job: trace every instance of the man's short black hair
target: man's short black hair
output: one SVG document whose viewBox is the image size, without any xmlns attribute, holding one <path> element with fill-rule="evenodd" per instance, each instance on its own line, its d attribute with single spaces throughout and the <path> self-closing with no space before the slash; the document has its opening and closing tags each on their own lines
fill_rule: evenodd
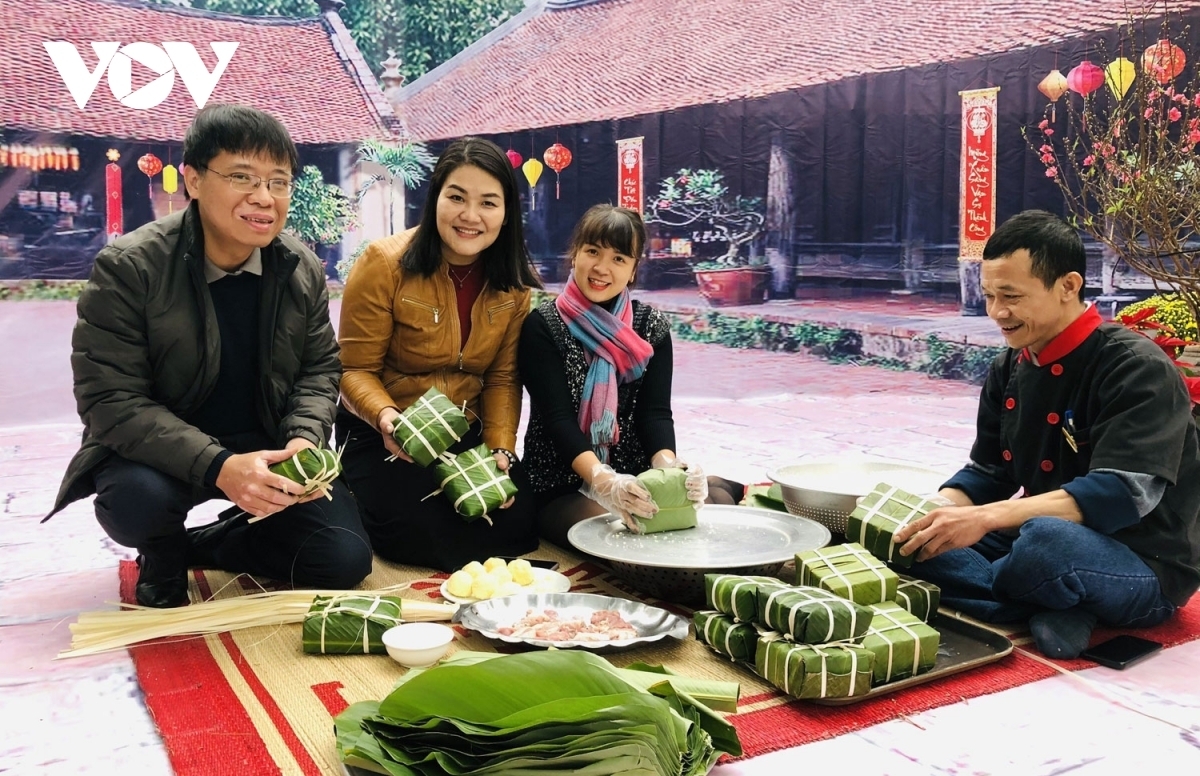
<svg viewBox="0 0 1200 776">
<path fill-rule="evenodd" d="M 205 168 L 212 159 L 222 152 L 263 157 L 282 163 L 296 176 L 300 171 L 297 149 L 288 132 L 279 120 L 267 113 L 247 106 L 220 103 L 207 105 L 196 114 L 185 136 L 183 146 L 183 164 L 199 169 Z"/>
<path fill-rule="evenodd" d="M 1086 256 L 1083 243 L 1077 231 L 1058 216 L 1043 210 L 1027 210 L 1016 215 L 1004 222 L 986 242 L 982 259 L 989 260 L 1004 257 L 1022 249 L 1029 251 L 1032 262 L 1031 274 L 1042 281 L 1046 288 L 1052 288 L 1057 280 L 1071 272 L 1077 272 L 1082 278 L 1086 278 Z M 1079 300 L 1084 300 L 1084 284 L 1080 285 Z"/>
</svg>

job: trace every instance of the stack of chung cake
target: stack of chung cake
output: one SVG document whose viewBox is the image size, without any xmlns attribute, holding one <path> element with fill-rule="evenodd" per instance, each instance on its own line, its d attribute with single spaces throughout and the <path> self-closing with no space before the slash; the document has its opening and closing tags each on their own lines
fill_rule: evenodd
<svg viewBox="0 0 1200 776">
<path fill-rule="evenodd" d="M 712 609 L 695 613 L 694 620 L 698 639 L 720 654 L 753 667 L 760 676 L 790 695 L 800 698 L 836 698 L 862 695 L 870 690 L 875 654 L 856 643 L 865 635 L 873 616 L 868 608 L 816 588 L 791 586 L 775 578 L 710 574 L 705 577 L 706 601 Z"/>
</svg>

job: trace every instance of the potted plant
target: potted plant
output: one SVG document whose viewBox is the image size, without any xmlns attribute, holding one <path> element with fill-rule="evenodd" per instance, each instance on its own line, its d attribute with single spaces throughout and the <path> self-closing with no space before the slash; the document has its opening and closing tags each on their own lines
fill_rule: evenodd
<svg viewBox="0 0 1200 776">
<path fill-rule="evenodd" d="M 694 263 L 692 267 L 701 295 L 713 306 L 760 304 L 764 301 L 771 277 L 770 269 L 764 265 L 751 265 L 749 259 L 742 255 L 742 247 L 748 245 L 762 233 L 765 217 L 761 211 L 761 198 L 730 197 L 721 172 L 705 169 L 681 169 L 675 176 L 662 179 L 657 196 L 652 200 L 645 217 L 647 224 L 660 224 L 675 229 L 704 227 L 706 232 L 711 232 L 714 240 L 726 242 L 728 247 L 725 253 L 714 260 Z"/>
<path fill-rule="evenodd" d="M 1045 167 L 1045 175 L 1060 188 L 1073 224 L 1111 249 L 1120 260 L 1175 293 L 1187 307 L 1191 322 L 1200 317 L 1200 130 L 1200 72 L 1173 41 L 1166 19 L 1156 36 L 1144 19 L 1119 30 L 1118 51 L 1129 53 L 1136 62 L 1116 57 L 1103 71 L 1089 62 L 1081 64 L 1099 73 L 1086 94 L 1069 98 L 1065 116 L 1055 123 L 1053 111 L 1024 137 Z M 1155 340 L 1175 359 L 1188 344 L 1182 331 L 1150 321 L 1154 309 L 1147 307 L 1132 315 L 1126 312 L 1118 319 L 1133 329 L 1153 327 Z M 1195 400 L 1199 400 L 1193 367 L 1177 361 Z"/>
<path fill-rule="evenodd" d="M 330 246 L 338 244 L 346 232 L 357 227 L 358 217 L 354 200 L 337 186 L 325 183 L 321 172 L 317 166 L 307 165 L 295 179 L 288 215 L 286 230 L 305 243 L 326 262 L 328 257 L 321 255 L 321 246 Z"/>
</svg>

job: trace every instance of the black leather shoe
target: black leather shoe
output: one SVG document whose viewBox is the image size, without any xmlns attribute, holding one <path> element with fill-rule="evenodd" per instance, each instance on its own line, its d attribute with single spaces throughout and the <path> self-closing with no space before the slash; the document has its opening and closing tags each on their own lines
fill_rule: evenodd
<svg viewBox="0 0 1200 776">
<path fill-rule="evenodd" d="M 136 600 L 139 605 L 156 608 L 171 608 L 189 604 L 187 576 L 187 568 L 174 568 L 175 564 L 166 563 L 149 560 L 143 555 L 139 555 L 136 560 L 140 571 L 136 591 Z"/>
<path fill-rule="evenodd" d="M 213 568 L 218 567 L 215 557 L 216 550 L 225 540 L 231 530 L 246 523 L 249 516 L 236 507 L 221 513 L 216 522 L 186 530 L 189 546 L 187 562 L 188 567 Z"/>
</svg>

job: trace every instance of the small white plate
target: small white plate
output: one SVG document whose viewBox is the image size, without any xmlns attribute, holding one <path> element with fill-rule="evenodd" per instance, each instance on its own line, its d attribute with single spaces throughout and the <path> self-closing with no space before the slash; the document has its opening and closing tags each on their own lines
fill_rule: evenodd
<svg viewBox="0 0 1200 776">
<path fill-rule="evenodd" d="M 520 594 L 554 593 L 567 593 L 570 589 L 570 579 L 557 571 L 533 566 L 532 571 L 534 580 L 532 584 L 521 587 Z M 450 602 L 463 605 L 477 602 L 482 599 L 455 596 L 449 593 L 447 579 L 440 587 L 440 592 L 443 598 Z"/>
</svg>

